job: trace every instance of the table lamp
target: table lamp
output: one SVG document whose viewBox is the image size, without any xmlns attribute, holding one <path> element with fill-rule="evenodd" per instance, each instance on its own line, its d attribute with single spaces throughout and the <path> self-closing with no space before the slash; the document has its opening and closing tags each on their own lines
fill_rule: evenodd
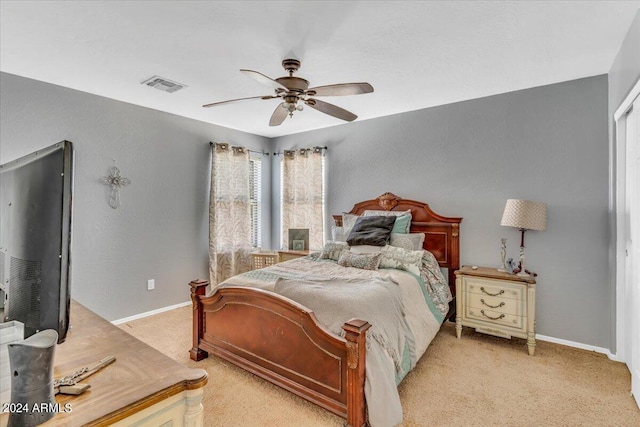
<svg viewBox="0 0 640 427">
<path fill-rule="evenodd" d="M 546 203 L 525 200 L 513 199 L 508 199 L 504 211 L 501 222 L 501 226 L 507 226 L 520 229 L 521 233 L 520 258 L 520 271 L 517 276 L 526 277 L 530 277 L 525 268 L 525 262 L 524 239 L 525 231 L 532 230 L 542 231 L 546 230 L 547 214 L 547 207 Z"/>
</svg>

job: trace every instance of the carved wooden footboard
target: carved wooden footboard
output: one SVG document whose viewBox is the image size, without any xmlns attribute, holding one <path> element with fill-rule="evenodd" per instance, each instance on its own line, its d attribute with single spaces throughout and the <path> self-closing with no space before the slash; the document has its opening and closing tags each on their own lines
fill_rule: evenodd
<svg viewBox="0 0 640 427">
<path fill-rule="evenodd" d="M 366 344 L 366 332 L 371 326 L 367 321 L 352 319 L 343 325 L 346 335 L 344 339 L 334 335 L 318 323 L 313 312 L 291 300 L 266 291 L 240 287 L 225 287 L 206 298 L 205 291 L 208 282 L 197 280 L 190 283 L 193 306 L 193 347 L 190 352 L 191 358 L 197 361 L 207 357 L 209 352 L 292 392 L 346 419 L 349 426 L 360 427 L 366 424 L 365 398 L 364 393 Z"/>
</svg>

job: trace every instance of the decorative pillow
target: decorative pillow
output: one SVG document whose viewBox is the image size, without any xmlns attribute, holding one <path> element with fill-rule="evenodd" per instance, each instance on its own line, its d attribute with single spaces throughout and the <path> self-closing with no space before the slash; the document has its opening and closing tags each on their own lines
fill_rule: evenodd
<svg viewBox="0 0 640 427">
<path fill-rule="evenodd" d="M 342 266 L 370 270 L 377 270 L 381 259 L 382 254 L 381 252 L 373 254 L 361 254 L 355 253 L 348 251 L 342 251 L 338 260 L 338 264 Z"/>
<path fill-rule="evenodd" d="M 394 225 L 393 232 L 396 233 L 409 233 L 409 228 L 410 230 L 412 216 L 411 215 L 411 209 L 404 211 L 396 211 L 374 210 L 365 210 L 362 216 L 394 216 L 398 217 Z M 409 218 L 405 218 L 406 215 Z"/>
<path fill-rule="evenodd" d="M 345 235 L 343 227 L 332 226 L 331 230 L 332 236 L 332 240 L 335 242 L 346 242 L 346 239 L 347 235 Z"/>
<path fill-rule="evenodd" d="M 377 253 L 381 252 L 382 247 L 380 246 L 364 245 L 359 245 L 355 246 L 350 246 L 350 251 L 356 253 Z"/>
<path fill-rule="evenodd" d="M 349 247 L 347 243 L 343 242 L 327 242 L 324 247 L 322 252 L 319 257 L 319 259 L 330 259 L 338 262 L 340 255 L 343 251 L 348 251 Z"/>
<path fill-rule="evenodd" d="M 362 217 L 358 218 L 347 239 L 347 243 L 351 246 L 363 245 L 384 246 L 388 243 L 393 225 L 396 219 L 396 216 L 371 216 L 367 217 Z"/>
<path fill-rule="evenodd" d="M 343 233 L 345 237 L 345 241 L 347 240 L 346 239 L 349 235 L 358 218 L 361 216 L 347 213 L 343 213 L 342 216 L 342 223 Z"/>
<path fill-rule="evenodd" d="M 422 266 L 423 250 L 414 251 L 392 246 L 387 246 L 382 249 L 382 257 L 379 266 L 381 268 L 393 268 L 408 271 L 419 276 Z"/>
<path fill-rule="evenodd" d="M 392 231 L 390 238 L 390 246 L 400 247 L 409 250 L 422 250 L 425 238 L 425 233 L 409 233 L 405 234 L 399 233 L 395 233 Z"/>
<path fill-rule="evenodd" d="M 397 233 L 409 233 L 411 222 L 412 217 L 409 213 L 409 215 L 401 215 L 396 217 L 396 220 L 393 227 L 392 232 Z"/>
</svg>

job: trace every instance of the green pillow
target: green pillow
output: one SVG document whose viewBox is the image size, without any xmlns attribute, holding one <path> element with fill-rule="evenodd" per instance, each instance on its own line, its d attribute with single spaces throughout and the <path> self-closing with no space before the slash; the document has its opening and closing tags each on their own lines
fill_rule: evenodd
<svg viewBox="0 0 640 427">
<path fill-rule="evenodd" d="M 402 216 L 397 216 L 392 230 L 392 233 L 397 233 L 406 234 L 409 227 L 409 223 L 411 220 L 412 216 L 410 215 L 400 215 Z"/>
</svg>

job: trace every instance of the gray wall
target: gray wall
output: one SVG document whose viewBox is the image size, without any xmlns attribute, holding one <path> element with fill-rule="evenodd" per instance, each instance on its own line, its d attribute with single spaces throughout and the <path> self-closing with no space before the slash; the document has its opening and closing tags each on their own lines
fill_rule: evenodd
<svg viewBox="0 0 640 427">
<path fill-rule="evenodd" d="M 634 85 L 640 78 L 640 11 L 638 11 L 633 22 L 626 35 L 608 75 L 609 91 L 609 108 L 610 160 L 610 233 L 612 237 L 610 240 L 609 257 L 611 289 L 611 300 L 612 310 L 610 346 L 613 353 L 617 351 L 616 340 L 616 241 L 616 185 L 615 178 L 617 171 L 616 157 L 617 153 L 616 146 L 615 123 L 613 116 L 615 112 Z"/>
<path fill-rule="evenodd" d="M 65 138 L 75 143 L 76 151 L 72 294 L 78 301 L 111 320 L 188 300 L 186 284 L 191 278 L 207 276 L 207 212 L 210 139 L 271 151 L 313 145 L 328 145 L 328 214 L 349 210 L 355 202 L 376 197 L 387 190 L 406 198 L 427 201 L 438 214 L 465 217 L 461 227 L 462 263 L 492 266 L 499 263 L 499 238 L 508 237 L 508 256 L 518 258 L 519 231 L 498 226 L 506 198 L 525 198 L 549 203 L 548 231 L 527 233 L 527 265 L 539 274 L 537 322 L 539 334 L 608 348 L 611 328 L 611 292 L 608 273 L 607 180 L 607 76 L 599 76 L 278 138 L 271 140 L 96 96 L 11 75 L 1 74 L 0 162 L 4 163 Z M 270 221 L 268 206 L 264 224 L 272 223 L 273 238 L 265 226 L 263 247 L 278 247 L 279 228 L 279 157 L 273 158 L 273 169 L 268 157 L 264 163 L 266 201 L 273 195 Z M 98 182 L 112 164 L 112 158 L 133 184 L 122 190 L 122 205 L 117 211 L 108 207 L 106 187 Z M 146 279 L 156 278 L 156 291 L 146 292 Z"/>
<path fill-rule="evenodd" d="M 270 143 L 268 139 L 101 97 L 8 74 L 2 73 L 0 77 L 0 163 L 4 163 L 64 139 L 72 141 L 76 151 L 73 231 L 71 296 L 110 321 L 190 300 L 187 284 L 192 278 L 208 278 L 208 199 L 210 160 L 209 140 L 224 141 L 258 150 L 269 150 Z M 115 210 L 108 206 L 108 188 L 99 182 L 113 164 L 114 158 L 123 176 L 131 178 L 132 184 L 121 190 L 121 207 Z M 263 172 L 266 184 L 270 184 L 270 157 L 265 157 Z M 147 279 L 155 279 L 155 291 L 146 291 Z M 263 241 L 270 245 L 270 229 L 266 226 Z M 270 200 L 270 185 L 264 185 L 264 200 Z M 266 225 L 271 222 L 268 203 L 264 210 Z"/>
<path fill-rule="evenodd" d="M 527 232 L 527 266 L 538 274 L 537 333 L 609 349 L 611 314 L 608 260 L 608 191 L 607 76 L 603 75 L 437 107 L 278 138 L 275 145 L 278 150 L 319 145 L 328 145 L 328 212 L 334 214 L 349 210 L 355 202 L 375 198 L 387 190 L 405 198 L 428 202 L 433 210 L 443 215 L 465 217 L 461 226 L 461 263 L 498 267 L 501 237 L 508 237 L 508 257 L 518 258 L 519 231 L 499 226 L 506 199 L 521 198 L 545 202 L 548 206 L 548 229 L 544 232 Z M 279 194 L 278 168 L 274 166 L 273 195 Z M 273 204 L 272 218 L 279 218 L 279 204 Z M 279 236 L 279 221 L 274 221 L 273 236 Z"/>
</svg>

